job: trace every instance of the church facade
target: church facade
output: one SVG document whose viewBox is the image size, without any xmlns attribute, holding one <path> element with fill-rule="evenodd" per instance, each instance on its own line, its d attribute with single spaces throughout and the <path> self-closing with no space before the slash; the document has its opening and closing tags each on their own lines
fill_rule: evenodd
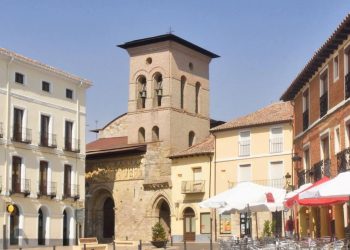
<svg viewBox="0 0 350 250">
<path fill-rule="evenodd" d="M 152 226 L 160 220 L 169 236 L 171 232 L 171 222 L 175 215 L 172 198 L 171 166 L 173 161 L 168 156 L 183 150 L 202 140 L 208 136 L 210 127 L 209 108 L 209 67 L 210 61 L 219 56 L 172 34 L 167 34 L 124 43 L 118 46 L 128 51 L 130 58 L 128 112 L 118 117 L 102 128 L 98 130 L 98 139 L 87 145 L 86 162 L 86 197 L 85 236 L 97 236 L 100 241 L 109 241 L 114 237 L 118 240 L 151 240 Z"/>
</svg>

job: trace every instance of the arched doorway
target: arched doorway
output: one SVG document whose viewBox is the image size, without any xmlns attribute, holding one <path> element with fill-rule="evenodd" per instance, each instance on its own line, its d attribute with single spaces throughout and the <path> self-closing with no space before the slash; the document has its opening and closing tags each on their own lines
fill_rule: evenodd
<svg viewBox="0 0 350 250">
<path fill-rule="evenodd" d="M 115 220 L 114 207 L 114 202 L 112 198 L 108 197 L 105 201 L 103 207 L 103 237 L 106 238 L 112 238 L 114 235 L 114 224 Z"/>
<path fill-rule="evenodd" d="M 165 200 L 162 200 L 160 204 L 159 211 L 159 222 L 161 223 L 164 228 L 167 235 L 171 233 L 170 231 L 171 227 L 170 209 L 169 205 L 168 204 Z"/>
<path fill-rule="evenodd" d="M 183 224 L 184 240 L 189 241 L 195 241 L 196 224 L 195 223 L 195 213 L 193 209 L 189 207 L 188 207 L 184 210 L 183 214 L 184 224 Z"/>
<path fill-rule="evenodd" d="M 46 223 L 42 209 L 40 208 L 38 212 L 38 245 L 45 245 L 45 233 Z"/>
<path fill-rule="evenodd" d="M 66 210 L 64 210 L 63 215 L 63 244 L 64 246 L 68 246 L 69 244 L 70 225 L 69 220 L 69 216 Z"/>
<path fill-rule="evenodd" d="M 19 243 L 19 223 L 20 215 L 18 207 L 15 204 L 14 206 L 14 210 L 10 215 L 10 245 L 18 245 Z"/>
</svg>

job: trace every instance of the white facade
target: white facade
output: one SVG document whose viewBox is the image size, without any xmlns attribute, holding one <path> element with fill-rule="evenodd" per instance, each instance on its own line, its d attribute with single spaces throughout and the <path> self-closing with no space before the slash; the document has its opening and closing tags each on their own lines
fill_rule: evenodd
<svg viewBox="0 0 350 250">
<path fill-rule="evenodd" d="M 85 193 L 85 121 L 86 117 L 85 96 L 86 89 L 91 85 L 89 81 L 79 78 L 4 49 L 0 49 L 0 185 L 1 189 L 0 196 L 0 243 L 3 248 L 3 231 L 6 227 L 7 245 L 17 245 L 23 247 L 41 245 L 62 245 L 65 238 L 67 244 L 73 244 L 77 233 L 76 228 L 83 230 L 83 224 L 76 220 L 76 210 L 83 208 Z M 11 214 L 6 211 L 9 204 L 15 205 L 15 211 Z"/>
</svg>

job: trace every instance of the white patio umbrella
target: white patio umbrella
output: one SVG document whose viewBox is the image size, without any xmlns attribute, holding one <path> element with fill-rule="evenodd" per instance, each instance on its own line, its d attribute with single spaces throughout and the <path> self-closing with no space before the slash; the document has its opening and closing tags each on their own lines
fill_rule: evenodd
<svg viewBox="0 0 350 250">
<path fill-rule="evenodd" d="M 350 196 L 350 172 L 343 172 L 345 173 L 340 173 L 339 175 L 332 179 L 326 182 L 312 188 L 303 192 L 299 195 L 300 199 L 313 198 L 326 198 L 339 197 Z"/>
</svg>

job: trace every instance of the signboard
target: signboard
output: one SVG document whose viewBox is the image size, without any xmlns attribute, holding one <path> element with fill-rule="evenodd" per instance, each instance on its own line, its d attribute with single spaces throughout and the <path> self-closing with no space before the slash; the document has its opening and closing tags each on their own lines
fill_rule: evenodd
<svg viewBox="0 0 350 250">
<path fill-rule="evenodd" d="M 85 209 L 76 209 L 76 222 L 80 224 L 84 224 L 85 218 Z"/>
<path fill-rule="evenodd" d="M 231 234 L 231 215 L 229 214 L 224 214 L 220 215 L 220 234 Z"/>
</svg>

